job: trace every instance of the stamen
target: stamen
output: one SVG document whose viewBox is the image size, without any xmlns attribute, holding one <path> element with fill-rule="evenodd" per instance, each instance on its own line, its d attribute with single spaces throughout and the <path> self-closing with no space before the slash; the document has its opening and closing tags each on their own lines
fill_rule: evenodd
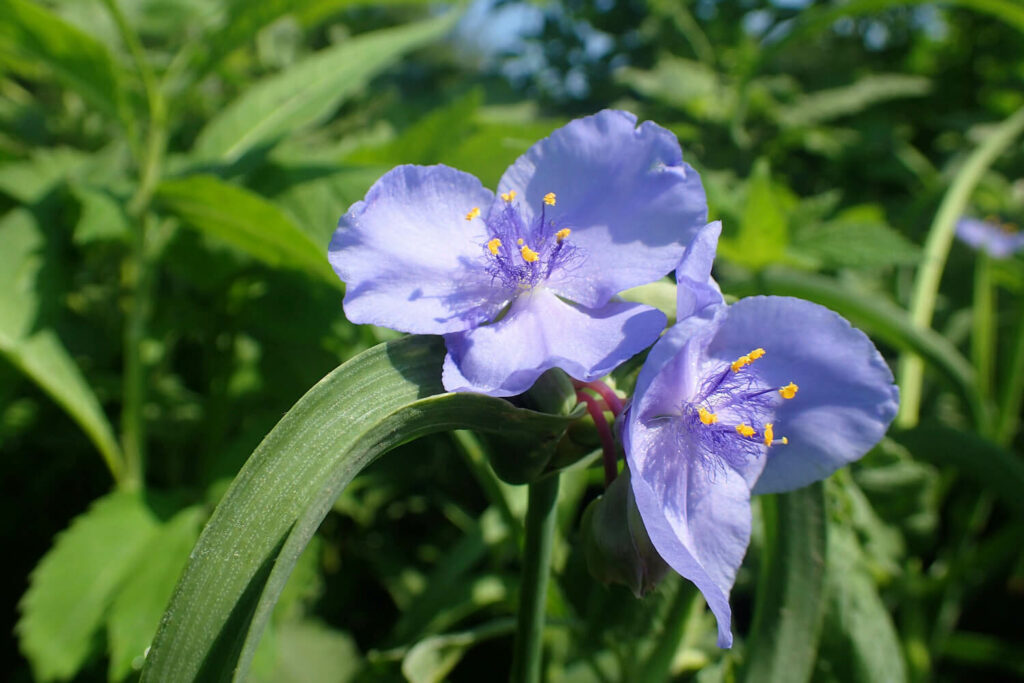
<svg viewBox="0 0 1024 683">
<path fill-rule="evenodd" d="M 784 445 L 788 445 L 789 441 L 787 436 L 786 438 L 785 436 L 780 439 L 780 443 L 781 443 Z"/>
<path fill-rule="evenodd" d="M 794 398 L 799 388 L 795 383 L 791 382 L 786 386 L 779 389 L 780 395 L 785 399 L 790 399 Z"/>
<path fill-rule="evenodd" d="M 705 408 L 700 406 L 698 413 L 701 422 L 706 425 L 711 425 L 717 422 L 718 418 L 716 414 L 712 413 Z"/>
<path fill-rule="evenodd" d="M 532 250 L 527 246 L 523 246 L 521 249 L 521 253 L 522 257 L 526 262 L 530 263 L 534 262 L 538 260 L 539 256 L 538 252 Z"/>
<path fill-rule="evenodd" d="M 524 244 L 524 240 L 523 238 L 519 238 L 518 240 L 517 238 L 517 245 L 523 246 L 522 245 Z"/>
<path fill-rule="evenodd" d="M 766 352 L 764 349 L 759 347 L 753 350 L 747 354 L 740 357 L 732 363 L 730 367 L 734 373 L 739 372 L 740 369 L 750 364 L 754 361 L 764 356 Z"/>
<path fill-rule="evenodd" d="M 742 436 L 747 437 L 753 437 L 756 433 L 754 429 L 748 425 L 741 423 L 735 427 L 736 431 Z"/>
<path fill-rule="evenodd" d="M 554 192 L 550 192 L 545 194 L 543 198 L 544 203 L 553 207 L 556 203 L 556 196 Z"/>
<path fill-rule="evenodd" d="M 465 217 L 468 222 L 475 218 L 479 216 L 481 212 L 479 207 L 473 207 L 466 215 Z"/>
<path fill-rule="evenodd" d="M 501 197 L 505 202 L 510 203 L 514 200 L 517 194 L 515 190 L 511 190 L 505 193 L 501 193 Z"/>
<path fill-rule="evenodd" d="M 557 232 L 555 236 L 558 242 L 561 243 L 565 239 L 571 234 L 571 229 L 567 228 L 563 228 Z"/>
<path fill-rule="evenodd" d="M 752 360 L 756 360 L 764 356 L 767 352 L 761 347 L 755 349 L 748 354 Z"/>
<path fill-rule="evenodd" d="M 492 238 L 487 244 L 487 246 L 492 255 L 497 255 L 500 247 L 502 243 L 499 238 Z"/>
<path fill-rule="evenodd" d="M 765 446 L 771 446 L 774 438 L 773 427 L 773 423 L 767 423 L 764 428 L 764 437 L 763 442 Z"/>
</svg>

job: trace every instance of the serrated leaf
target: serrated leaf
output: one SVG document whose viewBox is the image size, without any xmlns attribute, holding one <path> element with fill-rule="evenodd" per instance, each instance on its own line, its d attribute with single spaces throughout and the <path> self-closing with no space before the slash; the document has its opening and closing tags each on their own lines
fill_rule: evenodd
<svg viewBox="0 0 1024 683">
<path fill-rule="evenodd" d="M 296 560 L 347 483 L 378 456 L 396 446 L 426 434 L 450 429 L 467 428 L 535 442 L 539 448 L 552 448 L 575 416 L 553 416 L 518 408 L 501 399 L 465 393 L 443 394 L 440 382 L 444 348 L 439 337 L 410 337 L 374 347 L 336 369 L 311 389 L 272 430 L 241 471 L 205 529 L 166 613 L 143 672 L 143 681 L 243 680 L 262 630 Z"/>
<path fill-rule="evenodd" d="M 103 456 L 115 477 L 120 473 L 121 454 L 113 430 L 102 409 L 97 398 L 54 330 L 49 325 L 43 308 L 53 301 L 46 301 L 47 292 L 51 289 L 44 273 L 46 238 L 34 216 L 24 209 L 16 209 L 0 218 L 0 296 L 0 350 L 12 364 L 38 385 L 79 424 Z"/>
<path fill-rule="evenodd" d="M 757 601 L 745 664 L 744 679 L 748 681 L 806 682 L 810 680 L 813 671 L 824 612 L 826 533 L 823 485 L 819 483 L 782 495 L 761 497 L 762 511 L 766 526 L 761 575 L 758 582 Z"/>
<path fill-rule="evenodd" d="M 340 287 L 340 282 L 329 266 L 326 257 L 326 244 L 318 244 L 274 204 L 247 189 L 231 184 L 209 175 L 196 175 L 181 179 L 164 181 L 157 188 L 155 198 L 161 208 L 176 215 L 189 225 L 219 238 L 271 266 L 296 268 L 309 273 L 328 283 Z"/>
<path fill-rule="evenodd" d="M 163 610 L 172 593 L 197 538 L 206 513 L 199 507 L 191 507 L 181 511 L 154 532 L 137 557 L 137 561 L 127 573 L 128 577 L 118 591 L 112 603 L 107 621 L 107 632 L 110 661 L 109 666 L 109 681 L 123 681 L 133 670 L 140 670 L 146 652 L 158 627 Z"/>
<path fill-rule="evenodd" d="M 100 499 L 87 511 L 75 519 L 67 530 L 58 535 L 55 543 L 33 571 L 29 588 L 20 604 L 21 618 L 16 628 L 23 654 L 28 658 L 36 678 L 41 681 L 66 680 L 74 676 L 92 652 L 96 635 L 102 627 L 106 610 L 120 585 L 137 561 L 139 552 L 157 530 L 158 524 L 153 514 L 136 495 L 115 493 Z"/>
<path fill-rule="evenodd" d="M 273 142 L 292 132 L 320 121 L 328 116 L 346 99 L 373 77 L 399 60 L 403 54 L 437 39 L 451 28 L 459 13 L 450 12 L 441 17 L 399 27 L 381 30 L 361 35 L 307 57 L 280 73 L 254 84 L 208 123 L 197 139 L 194 154 L 199 159 L 233 162 L 255 147 Z"/>
<path fill-rule="evenodd" d="M 795 240 L 793 248 L 803 254 L 822 261 L 828 267 L 880 267 L 894 265 L 912 265 L 918 263 L 921 257 L 921 250 L 901 234 L 883 222 L 866 222 L 851 220 L 838 220 L 802 232 L 799 239 Z"/>
<path fill-rule="evenodd" d="M 755 269 L 761 268 L 771 263 L 782 260 L 788 243 L 788 227 L 784 201 L 780 190 L 772 182 L 770 168 L 766 159 L 759 159 L 755 164 L 747 184 L 747 195 L 737 236 L 721 239 L 720 250 L 726 258 Z"/>
<path fill-rule="evenodd" d="M 26 0 L 5 0 L 0 6 L 0 58 L 5 54 L 37 61 L 46 65 L 63 84 L 75 90 L 92 105 L 115 117 L 120 113 L 121 95 L 118 71 L 112 58 L 104 45 L 47 9 Z"/>
</svg>

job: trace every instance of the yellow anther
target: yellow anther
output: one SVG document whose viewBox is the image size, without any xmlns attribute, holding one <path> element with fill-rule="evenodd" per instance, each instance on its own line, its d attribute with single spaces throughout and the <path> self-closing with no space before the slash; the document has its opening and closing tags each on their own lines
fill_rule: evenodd
<svg viewBox="0 0 1024 683">
<path fill-rule="evenodd" d="M 537 261 L 539 257 L 538 253 L 532 250 L 527 246 L 523 246 L 521 249 L 522 258 L 527 262 L 530 263 Z"/>
<path fill-rule="evenodd" d="M 763 348 L 756 348 L 748 354 L 751 360 L 756 360 L 764 356 L 766 352 Z"/>
<path fill-rule="evenodd" d="M 524 245 L 524 240 L 523 238 L 519 238 L 518 240 L 517 238 L 517 245 L 521 246 Z"/>
<path fill-rule="evenodd" d="M 786 386 L 779 389 L 780 395 L 785 399 L 790 399 L 794 398 L 799 388 L 795 383 L 791 382 Z"/>
<path fill-rule="evenodd" d="M 736 426 L 736 430 L 741 436 L 748 437 L 753 437 L 756 433 L 754 429 L 748 425 L 742 423 Z"/>
<path fill-rule="evenodd" d="M 716 414 L 712 413 L 703 407 L 700 407 L 698 412 L 700 420 L 703 424 L 707 425 L 711 425 L 717 422 L 718 418 Z"/>
<path fill-rule="evenodd" d="M 561 242 L 568 237 L 571 233 L 571 229 L 567 228 L 563 228 L 556 233 L 556 238 L 558 242 Z"/>
<path fill-rule="evenodd" d="M 556 203 L 556 197 L 555 193 L 551 192 L 545 194 L 543 198 L 544 203 L 548 205 L 554 206 Z"/>
<path fill-rule="evenodd" d="M 780 439 L 780 443 L 784 445 L 788 445 L 789 441 L 787 437 L 783 437 Z"/>
<path fill-rule="evenodd" d="M 764 428 L 764 437 L 763 442 L 765 446 L 771 446 L 774 438 L 773 427 L 773 423 L 767 423 Z"/>
<path fill-rule="evenodd" d="M 752 359 L 749 355 L 745 355 L 740 357 L 735 361 L 731 365 L 731 370 L 735 373 L 739 371 L 742 368 L 752 363 Z"/>
<path fill-rule="evenodd" d="M 474 207 L 467 213 L 465 217 L 468 222 L 475 218 L 479 216 L 481 212 L 479 207 Z"/>
<path fill-rule="evenodd" d="M 492 255 L 497 255 L 499 248 L 502 244 L 500 238 L 492 238 L 487 244 L 487 246 Z"/>
<path fill-rule="evenodd" d="M 513 201 L 517 194 L 515 190 L 511 190 L 505 193 L 501 193 L 501 197 L 504 201 L 509 203 Z"/>
</svg>

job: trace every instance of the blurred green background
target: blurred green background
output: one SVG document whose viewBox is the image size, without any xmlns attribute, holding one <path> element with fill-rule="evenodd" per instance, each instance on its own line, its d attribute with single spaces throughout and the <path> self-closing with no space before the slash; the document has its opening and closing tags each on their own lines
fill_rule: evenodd
<svg viewBox="0 0 1024 683">
<path fill-rule="evenodd" d="M 997 262 L 953 242 L 935 302 L 934 331 L 910 324 L 922 307 L 914 275 L 943 245 L 924 246 L 962 213 L 1024 221 L 1024 7 L 1016 0 L 897 1 L 713 0 L 428 3 L 339 0 L 0 0 L 0 456 L 6 575 L 0 597 L 13 637 L 2 641 L 0 676 L 10 681 L 132 680 L 202 524 L 247 456 L 304 391 L 341 362 L 395 333 L 347 323 L 341 308 L 343 288 L 325 261 L 326 245 L 340 215 L 385 171 L 398 163 L 444 163 L 475 174 L 492 189 L 506 166 L 533 143 L 570 119 L 608 107 L 625 108 L 672 130 L 705 182 L 713 217 L 726 226 L 716 273 L 726 294 L 790 293 L 829 305 L 869 332 L 896 370 L 899 352 L 914 348 L 926 358 L 919 423 L 911 416 L 862 462 L 834 476 L 826 486 L 828 536 L 820 633 L 808 634 L 815 681 L 1019 680 L 1024 677 L 1024 471 L 1018 427 L 1024 378 L 1024 270 L 1020 257 Z M 479 445 L 470 434 L 425 437 L 375 464 L 346 489 L 303 557 L 275 613 L 250 675 L 256 681 L 499 680 L 509 667 L 521 531 L 500 509 L 523 510 L 522 490 L 480 487 Z M 713 621 L 689 585 L 673 578 L 643 601 L 589 579 L 577 544 L 579 512 L 602 489 L 599 470 L 564 476 L 549 617 L 547 673 L 551 681 L 633 681 L 638 665 L 669 638 L 672 677 L 705 681 L 752 679 L 744 661 L 754 604 L 774 589 L 759 565 L 766 545 L 758 529 L 733 595 L 738 646 L 727 652 L 715 648 Z M 665 634 L 672 610 L 686 608 L 683 632 Z"/>
</svg>

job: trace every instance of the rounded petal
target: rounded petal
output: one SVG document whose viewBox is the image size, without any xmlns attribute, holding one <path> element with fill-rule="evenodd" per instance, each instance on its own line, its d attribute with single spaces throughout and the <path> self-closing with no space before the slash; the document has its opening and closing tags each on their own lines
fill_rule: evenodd
<svg viewBox="0 0 1024 683">
<path fill-rule="evenodd" d="M 626 112 L 609 110 L 573 121 L 535 144 L 508 169 L 499 183 L 499 192 L 516 191 L 524 218 L 532 222 L 545 210 L 545 221 L 554 221 L 554 229 L 570 228 L 570 239 L 582 256 L 574 265 L 552 272 L 547 285 L 560 295 L 590 308 L 602 306 L 617 292 L 656 280 L 676 268 L 686 244 L 706 222 L 707 203 L 699 175 L 685 162 L 674 134 L 648 121 L 637 127 L 635 116 Z M 544 197 L 553 192 L 558 200 L 554 205 L 545 204 Z"/>
<path fill-rule="evenodd" d="M 750 489 L 744 477 L 729 466 L 711 471 L 679 452 L 667 431 L 635 425 L 628 433 L 626 449 L 635 499 L 649 537 L 660 555 L 672 568 L 697 586 L 715 615 L 718 623 L 718 646 L 730 648 L 732 641 L 729 595 L 749 543 L 751 526 Z"/>
<path fill-rule="evenodd" d="M 471 391 L 497 396 L 517 395 L 528 390 L 543 372 L 558 366 L 576 379 L 587 381 L 599 378 L 652 343 L 664 328 L 666 321 L 664 314 L 649 307 L 634 303 L 612 302 L 597 310 L 584 309 L 564 302 L 551 292 L 541 289 L 520 295 L 513 303 L 506 316 L 496 323 L 465 332 L 446 335 L 447 350 L 442 377 L 444 387 L 449 391 Z"/>
<path fill-rule="evenodd" d="M 474 176 L 440 165 L 430 167 L 407 165 L 390 170 L 371 187 L 363 201 L 355 203 L 339 222 L 328 251 L 329 262 L 347 286 L 343 309 L 351 322 L 376 324 L 411 333 L 440 334 L 464 330 L 491 318 L 500 308 L 506 295 L 494 287 L 484 259 L 486 228 L 479 217 L 467 221 L 467 215 L 475 206 L 485 211 L 494 197 Z"/>
<path fill-rule="evenodd" d="M 767 353 L 755 363 L 763 380 L 781 387 L 793 381 L 799 388 L 795 397 L 780 404 L 774 426 L 775 438 L 788 437 L 788 445 L 776 445 L 769 449 L 767 463 L 754 488 L 756 494 L 792 490 L 824 478 L 846 464 L 861 457 L 882 438 L 898 410 L 898 393 L 891 371 L 868 337 L 834 312 L 815 303 L 788 297 L 749 297 L 731 306 L 707 352 L 714 357 L 728 361 L 761 346 Z"/>
<path fill-rule="evenodd" d="M 721 221 L 714 221 L 698 231 L 688 246 L 676 270 L 677 290 L 677 320 L 681 320 L 711 305 L 725 303 L 718 284 L 711 278 L 711 271 L 722 226 Z"/>
</svg>

